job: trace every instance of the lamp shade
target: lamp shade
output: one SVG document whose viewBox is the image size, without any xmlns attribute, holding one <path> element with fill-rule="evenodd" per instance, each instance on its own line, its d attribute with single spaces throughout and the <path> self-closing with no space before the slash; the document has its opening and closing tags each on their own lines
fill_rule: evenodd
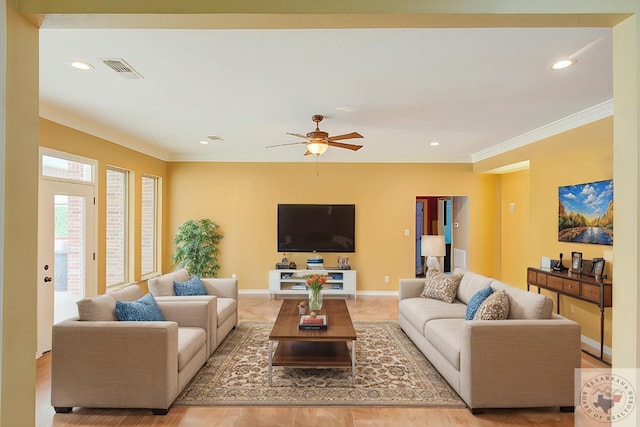
<svg viewBox="0 0 640 427">
<path fill-rule="evenodd" d="M 441 257 L 446 255 L 445 240 L 445 235 L 422 235 L 421 240 L 421 255 L 427 257 L 431 256 L 436 257 Z"/>
</svg>

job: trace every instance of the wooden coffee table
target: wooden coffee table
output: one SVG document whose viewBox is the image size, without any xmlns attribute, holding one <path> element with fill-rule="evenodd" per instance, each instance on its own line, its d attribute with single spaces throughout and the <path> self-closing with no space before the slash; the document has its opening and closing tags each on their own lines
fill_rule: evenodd
<svg viewBox="0 0 640 427">
<path fill-rule="evenodd" d="M 298 300 L 290 299 L 284 299 L 269 338 L 269 364 L 268 368 L 269 386 L 272 386 L 272 376 L 273 366 L 277 366 L 301 368 L 307 367 L 320 368 L 352 368 L 352 384 L 355 384 L 355 355 L 356 333 L 345 301 L 341 299 L 324 299 L 323 308 L 316 314 L 327 314 L 328 328 L 324 330 L 299 330 L 298 325 L 300 317 L 298 306 Z M 274 352 L 274 344 L 278 342 Z M 349 349 L 349 341 L 352 347 Z"/>
</svg>

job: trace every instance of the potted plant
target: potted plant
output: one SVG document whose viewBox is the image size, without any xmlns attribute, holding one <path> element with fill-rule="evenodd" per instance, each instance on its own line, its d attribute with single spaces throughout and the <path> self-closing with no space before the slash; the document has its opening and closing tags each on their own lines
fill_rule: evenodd
<svg viewBox="0 0 640 427">
<path fill-rule="evenodd" d="M 216 256 L 217 252 L 217 245 L 223 237 L 218 225 L 208 219 L 202 219 L 198 221 L 191 220 L 187 221 L 180 226 L 174 240 L 176 246 L 176 250 L 172 260 L 177 266 L 177 268 L 186 268 L 191 275 L 197 275 L 201 277 L 217 277 L 219 267 Z"/>
</svg>

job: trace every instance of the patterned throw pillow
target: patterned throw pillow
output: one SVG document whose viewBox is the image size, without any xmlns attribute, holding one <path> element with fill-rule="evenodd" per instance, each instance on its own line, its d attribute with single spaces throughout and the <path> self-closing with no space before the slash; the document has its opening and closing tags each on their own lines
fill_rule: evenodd
<svg viewBox="0 0 640 427">
<path fill-rule="evenodd" d="M 455 299 L 458 287 L 463 276 L 459 274 L 447 274 L 434 270 L 428 270 L 424 287 L 421 297 L 436 299 L 441 300 L 448 303 L 452 303 Z"/>
<path fill-rule="evenodd" d="M 120 321 L 163 321 L 164 318 L 156 301 L 152 294 L 148 293 L 136 301 L 116 301 L 115 310 L 117 319 Z"/>
<path fill-rule="evenodd" d="M 508 318 L 509 310 L 509 299 L 504 289 L 493 293 L 481 304 L 472 320 L 503 320 Z"/>
<path fill-rule="evenodd" d="M 473 320 L 476 313 L 479 308 L 484 301 L 493 293 L 493 289 L 489 286 L 482 289 L 475 293 L 469 300 L 466 311 L 466 315 L 465 320 Z"/>
<path fill-rule="evenodd" d="M 174 286 L 174 291 L 175 295 L 180 296 L 207 295 L 206 289 L 200 279 L 198 275 L 194 275 L 188 280 L 184 282 L 173 282 Z"/>
</svg>

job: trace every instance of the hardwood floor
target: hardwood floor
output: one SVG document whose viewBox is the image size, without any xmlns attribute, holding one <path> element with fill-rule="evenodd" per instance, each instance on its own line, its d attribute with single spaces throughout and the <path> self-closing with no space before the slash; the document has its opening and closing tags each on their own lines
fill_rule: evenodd
<svg viewBox="0 0 640 427">
<path fill-rule="evenodd" d="M 171 426 L 188 427 L 211 426 L 331 426 L 335 427 L 352 426 L 501 426 L 574 426 L 573 413 L 562 413 L 556 408 L 548 409 L 491 410 L 479 415 L 473 415 L 466 409 L 363 407 L 188 407 L 180 406 L 172 407 L 167 416 L 154 416 L 149 410 L 107 409 L 75 408 L 71 414 L 55 414 L 50 404 L 50 353 L 37 360 L 36 409 L 36 425 L 40 427 L 85 426 L 152 426 L 156 427 Z M 353 321 L 382 320 L 398 320 L 398 297 L 359 296 L 356 300 L 347 300 Z M 240 295 L 239 312 L 240 321 L 274 321 L 282 300 L 270 300 L 267 295 Z M 608 366 L 583 352 L 582 367 L 604 367 Z"/>
</svg>

